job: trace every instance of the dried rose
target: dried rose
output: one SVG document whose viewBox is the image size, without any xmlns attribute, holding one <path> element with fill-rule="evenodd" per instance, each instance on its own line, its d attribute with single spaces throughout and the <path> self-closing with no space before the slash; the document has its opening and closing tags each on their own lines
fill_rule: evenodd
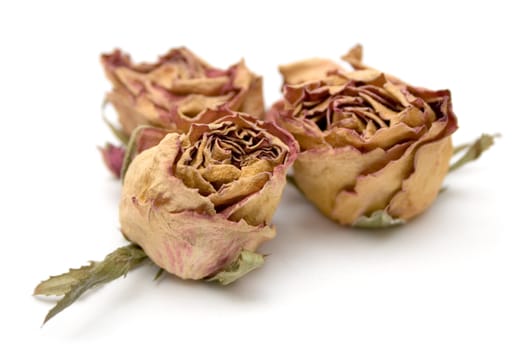
<svg viewBox="0 0 525 350">
<path fill-rule="evenodd" d="M 146 63 L 134 64 L 128 55 L 118 50 L 100 57 L 107 77 L 114 87 L 107 95 L 107 101 L 113 105 L 118 113 L 123 135 L 128 137 L 138 125 L 149 125 L 177 131 L 187 132 L 192 123 L 208 123 L 213 121 L 213 114 L 208 111 L 220 107 L 261 117 L 264 112 L 262 89 L 262 78 L 249 71 L 243 60 L 225 70 L 213 67 L 184 47 L 170 50 L 154 64 Z"/>
<path fill-rule="evenodd" d="M 283 88 L 284 99 L 274 105 L 268 116 L 293 134 L 300 145 L 300 152 L 294 166 L 294 180 L 299 188 L 325 215 L 342 224 L 351 224 L 361 226 L 377 226 L 399 223 L 414 217 L 429 207 L 438 194 L 443 179 L 447 173 L 452 152 L 451 135 L 457 128 L 456 118 L 452 110 L 451 99 L 449 90 L 433 91 L 408 85 L 396 78 L 365 66 L 361 62 L 361 47 L 356 47 L 343 58 L 354 66 L 355 71 L 345 71 L 335 63 L 327 60 L 310 60 L 279 67 L 286 83 Z"/>
<path fill-rule="evenodd" d="M 214 276 L 220 280 L 229 279 L 232 265 L 236 268 L 255 256 L 248 252 L 254 252 L 261 243 L 274 237 L 276 231 L 269 224 L 280 199 L 286 180 L 286 171 L 296 157 L 297 147 L 291 135 L 272 123 L 258 121 L 246 115 L 238 114 L 224 117 L 210 124 L 193 124 L 187 134 L 177 133 L 168 133 L 158 145 L 144 151 L 134 158 L 125 174 L 120 207 L 120 221 L 123 234 L 131 241 L 137 243 L 156 264 L 167 271 L 184 279 L 200 279 Z"/>
</svg>

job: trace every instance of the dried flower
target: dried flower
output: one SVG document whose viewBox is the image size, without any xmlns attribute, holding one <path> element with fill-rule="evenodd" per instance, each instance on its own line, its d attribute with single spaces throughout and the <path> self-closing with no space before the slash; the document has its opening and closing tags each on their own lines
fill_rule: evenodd
<svg viewBox="0 0 525 350">
<path fill-rule="evenodd" d="M 274 237 L 276 231 L 269 224 L 280 199 L 286 180 L 286 170 L 294 161 L 297 151 L 295 142 L 289 134 L 272 123 L 259 122 L 249 116 L 239 114 L 226 116 L 211 124 L 193 124 L 187 134 L 171 133 L 166 135 L 159 144 L 136 155 L 125 175 L 120 207 L 120 219 L 122 232 L 130 240 L 141 246 L 149 257 L 159 266 L 171 273 L 185 279 L 200 279 L 214 276 L 235 262 L 243 251 L 254 252 L 261 243 Z"/>
<path fill-rule="evenodd" d="M 107 95 L 107 100 L 116 108 L 123 133 L 128 137 L 137 126 L 148 125 L 178 131 L 186 132 L 193 123 L 208 123 L 213 121 L 213 114 L 208 111 L 221 107 L 259 117 L 265 112 L 262 93 L 262 78 L 249 71 L 243 60 L 225 70 L 212 67 L 185 47 L 170 50 L 154 64 L 146 63 L 134 64 L 129 56 L 118 50 L 101 56 L 101 61 L 107 76 L 114 88 Z"/>
<path fill-rule="evenodd" d="M 401 223 L 421 213 L 430 206 L 438 194 L 443 179 L 447 173 L 452 152 L 451 135 L 457 128 L 456 118 L 452 110 L 450 91 L 446 90 L 434 91 L 409 85 L 394 77 L 364 66 L 361 62 L 361 46 L 353 48 L 344 58 L 354 66 L 355 71 L 346 71 L 331 61 L 318 59 L 304 61 L 280 67 L 285 83 L 283 90 L 284 99 L 274 105 L 268 116 L 293 134 L 300 145 L 300 152 L 294 166 L 294 179 L 299 188 L 325 215 L 343 224 L 370 226 Z"/>
</svg>

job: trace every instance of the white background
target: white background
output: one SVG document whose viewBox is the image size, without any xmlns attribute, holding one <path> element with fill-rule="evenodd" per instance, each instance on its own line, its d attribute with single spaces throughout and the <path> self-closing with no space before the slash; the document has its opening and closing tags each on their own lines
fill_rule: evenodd
<svg viewBox="0 0 525 350">
<path fill-rule="evenodd" d="M 523 13 L 518 8 L 519 1 L 439 1 L 425 2 L 309 1 L 291 2 L 167 1 L 163 3 L 149 0 L 144 2 L 3 1 L 0 6 L 0 94 L 2 121 L 0 137 L 1 223 L 0 349 L 98 349 L 107 347 L 192 349 L 196 348 L 449 349 L 524 349 L 525 320 L 525 232 L 523 225 L 524 68 Z M 103 167 L 96 146 L 112 138 L 100 118 L 100 103 L 109 87 L 98 61 L 100 54 L 119 46 L 139 60 L 152 60 L 172 47 L 185 45 L 216 66 L 225 68 L 244 56 L 250 69 L 264 76 L 267 105 L 279 97 L 280 79 L 276 65 L 311 56 L 337 58 L 358 41 L 364 45 L 366 63 L 421 86 L 451 89 L 461 129 L 453 136 L 456 143 L 470 140 L 483 132 L 501 132 L 503 136 L 494 148 L 479 161 L 446 178 L 447 190 L 427 213 L 400 229 L 371 232 L 341 227 L 326 220 L 292 188 L 287 188 L 274 220 L 279 236 L 260 250 L 271 254 L 264 267 L 228 288 L 203 283 L 183 281 L 169 277 L 153 283 L 154 267 L 145 267 L 84 297 L 41 329 L 41 321 L 53 303 L 30 296 L 35 285 L 46 277 L 100 258 L 125 242 L 119 234 L 117 214 L 120 186 Z"/>
</svg>

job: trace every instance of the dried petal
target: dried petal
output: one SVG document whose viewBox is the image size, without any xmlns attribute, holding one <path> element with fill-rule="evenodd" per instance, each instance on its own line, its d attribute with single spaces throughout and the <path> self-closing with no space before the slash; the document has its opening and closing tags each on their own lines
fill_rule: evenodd
<svg viewBox="0 0 525 350">
<path fill-rule="evenodd" d="M 111 172 L 115 177 L 120 178 L 120 175 L 124 158 L 125 156 L 125 151 L 124 147 L 116 146 L 110 143 L 107 143 L 104 148 L 100 147 L 99 149 L 102 155 L 104 162 L 106 166 Z"/>
</svg>

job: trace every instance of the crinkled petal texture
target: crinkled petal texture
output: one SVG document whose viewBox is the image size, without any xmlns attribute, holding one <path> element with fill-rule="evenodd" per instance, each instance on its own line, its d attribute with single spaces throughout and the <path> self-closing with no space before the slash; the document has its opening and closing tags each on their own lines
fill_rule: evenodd
<svg viewBox="0 0 525 350">
<path fill-rule="evenodd" d="M 369 215 L 378 210 L 384 210 L 393 217 L 408 220 L 419 214 L 429 207 L 438 194 L 443 179 L 447 173 L 452 151 L 450 135 L 457 129 L 456 118 L 452 110 L 449 90 L 434 91 L 410 86 L 395 78 L 360 64 L 361 52 L 359 46 L 344 57 L 358 70 L 348 72 L 322 61 L 329 70 L 316 70 L 314 62 L 305 61 L 281 67 L 285 82 L 283 89 L 284 99 L 276 103 L 268 114 L 268 119 L 275 121 L 293 134 L 300 145 L 300 152 L 294 166 L 294 176 L 297 184 L 307 197 L 327 216 L 343 224 L 353 224 L 359 217 Z"/>
<path fill-rule="evenodd" d="M 295 159 L 298 149 L 295 141 L 291 135 L 273 123 L 257 121 L 249 116 L 238 114 L 224 117 L 211 124 L 194 124 L 187 134 L 168 133 L 158 145 L 147 149 L 136 156 L 125 175 L 120 207 L 120 221 L 123 234 L 132 241 L 140 245 L 155 263 L 169 272 L 185 279 L 199 279 L 211 276 L 226 267 L 236 259 L 242 250 L 255 251 L 261 243 L 274 237 L 276 231 L 269 224 L 279 202 L 286 182 L 286 171 Z"/>
<path fill-rule="evenodd" d="M 250 72 L 243 61 L 233 65 L 225 71 L 211 66 L 186 48 L 178 48 L 170 51 L 153 64 L 143 63 L 134 65 L 129 56 L 116 49 L 112 54 L 102 55 L 101 60 L 107 76 L 114 88 L 107 95 L 107 99 L 116 109 L 124 133 L 128 135 L 139 125 L 149 125 L 184 132 L 188 131 L 191 123 L 210 123 L 216 115 L 209 110 L 220 109 L 242 112 L 258 117 L 262 116 L 264 109 L 262 90 L 262 78 Z"/>
</svg>

